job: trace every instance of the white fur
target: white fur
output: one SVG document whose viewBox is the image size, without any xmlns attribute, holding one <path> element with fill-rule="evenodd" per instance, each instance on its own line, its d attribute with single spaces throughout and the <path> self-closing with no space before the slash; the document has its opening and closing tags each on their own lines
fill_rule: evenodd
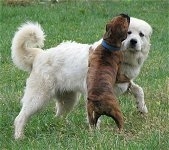
<svg viewBox="0 0 169 150">
<path fill-rule="evenodd" d="M 12 48 L 12 57 L 13 61 L 17 66 L 19 68 L 26 71 L 31 71 L 33 62 L 37 54 L 41 52 L 43 50 L 36 48 L 37 46 L 41 48 L 42 46 L 43 48 L 45 37 L 43 31 L 43 30 L 39 24 L 37 23 L 31 24 L 33 23 L 28 22 L 25 24 L 21 26 L 23 27 L 18 28 L 18 32 L 16 32 L 15 37 L 14 39 L 13 37 L 12 45 L 11 50 Z"/>
<path fill-rule="evenodd" d="M 29 78 L 27 79 L 25 92 L 23 97 L 21 101 L 22 103 L 22 108 L 19 114 L 16 118 L 14 123 L 15 127 L 15 139 L 23 138 L 24 134 L 24 127 L 29 118 L 44 106 L 50 99 L 55 98 L 56 100 L 56 115 L 58 116 L 62 115 L 71 111 L 78 100 L 78 93 L 82 93 L 85 97 L 86 91 L 86 76 L 88 68 L 88 62 L 89 50 L 91 46 L 94 50 L 99 43 L 100 45 L 101 40 L 97 42 L 92 45 L 87 44 L 82 44 L 74 42 L 67 41 L 60 44 L 56 47 L 50 49 L 44 52 L 41 48 L 43 46 L 44 38 L 45 37 L 42 29 L 40 25 L 36 23 L 26 23 L 20 27 L 18 31 L 16 32 L 12 42 L 12 58 L 15 65 L 21 69 L 30 72 Z M 126 50 L 124 53 L 124 64 L 122 64 L 122 72 L 124 73 L 132 80 L 138 76 L 141 67 L 144 61 L 147 57 L 148 53 L 150 47 L 149 40 L 152 30 L 150 26 L 145 22 L 139 19 L 131 18 L 131 21 L 129 29 L 133 31 L 133 34 L 129 35 L 127 39 L 123 42 L 123 46 L 122 48 Z M 137 85 L 132 81 L 131 87 L 131 91 L 136 98 L 138 105 L 138 110 L 146 114 L 147 110 L 144 100 L 144 93 L 141 87 Z M 128 90 L 128 82 L 123 84 L 119 84 L 115 86 L 115 91 L 118 96 Z M 129 43 L 131 37 L 135 37 L 138 41 L 138 45 L 136 50 L 130 48 Z M 144 32 L 145 37 L 141 38 L 138 35 L 140 31 Z"/>
<path fill-rule="evenodd" d="M 131 83 L 130 91 L 134 96 L 136 98 L 136 102 L 138 110 L 142 113 L 146 113 L 148 112 L 147 108 L 145 104 L 144 97 L 144 93 L 142 88 L 138 85 L 133 82 L 134 79 L 139 75 L 140 71 L 141 68 L 145 60 L 147 59 L 150 48 L 150 38 L 152 34 L 152 29 L 150 25 L 146 22 L 142 20 L 135 18 L 131 17 L 130 20 L 130 24 L 128 32 L 131 34 L 128 34 L 127 39 L 123 41 L 122 48 L 124 50 L 124 62 L 122 63 L 121 72 L 125 74 L 126 76 L 130 78 L 132 82 Z M 115 87 L 115 91 L 116 95 L 119 95 L 127 91 L 128 87 L 127 83 L 123 83 L 125 84 L 117 84 Z M 137 42 L 134 48 L 132 48 L 130 43 L 133 38 Z M 144 34 L 144 36 L 140 36 L 140 33 Z"/>
</svg>

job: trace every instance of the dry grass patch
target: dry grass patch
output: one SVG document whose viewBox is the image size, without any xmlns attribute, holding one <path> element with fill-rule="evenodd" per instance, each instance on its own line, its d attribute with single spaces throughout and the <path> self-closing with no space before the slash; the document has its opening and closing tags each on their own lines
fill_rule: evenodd
<svg viewBox="0 0 169 150">
<path fill-rule="evenodd" d="M 31 4 L 34 0 L 4 0 L 4 4 L 11 5 L 22 5 L 23 6 Z"/>
</svg>

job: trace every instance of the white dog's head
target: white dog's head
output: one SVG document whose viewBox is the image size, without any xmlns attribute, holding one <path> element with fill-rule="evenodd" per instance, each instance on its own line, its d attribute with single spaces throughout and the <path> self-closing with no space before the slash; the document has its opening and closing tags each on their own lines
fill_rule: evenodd
<svg viewBox="0 0 169 150">
<path fill-rule="evenodd" d="M 135 18 L 131 17 L 130 21 L 130 25 L 129 26 L 127 39 L 123 41 L 122 48 L 124 50 L 128 50 L 134 52 L 144 51 L 148 51 L 150 48 L 150 38 L 152 33 L 152 29 L 150 25 L 146 22 L 140 19 Z"/>
</svg>

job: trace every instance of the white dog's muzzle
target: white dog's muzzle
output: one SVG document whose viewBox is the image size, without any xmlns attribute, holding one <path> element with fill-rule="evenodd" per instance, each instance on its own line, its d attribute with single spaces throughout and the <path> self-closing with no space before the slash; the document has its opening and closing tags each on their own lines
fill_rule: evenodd
<svg viewBox="0 0 169 150">
<path fill-rule="evenodd" d="M 141 43 L 140 39 L 139 39 L 136 37 L 133 37 L 129 38 L 123 41 L 122 48 L 123 49 L 127 49 L 133 52 L 141 51 Z"/>
</svg>

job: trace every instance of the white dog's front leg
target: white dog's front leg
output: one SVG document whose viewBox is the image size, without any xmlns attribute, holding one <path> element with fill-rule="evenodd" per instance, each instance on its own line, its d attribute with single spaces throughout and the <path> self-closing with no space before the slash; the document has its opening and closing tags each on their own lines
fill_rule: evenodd
<svg viewBox="0 0 169 150">
<path fill-rule="evenodd" d="M 136 102 L 138 110 L 139 111 L 142 113 L 148 113 L 148 110 L 145 103 L 144 98 L 144 92 L 142 88 L 138 85 L 136 84 L 132 81 L 131 80 L 131 84 L 130 88 L 131 92 L 134 96 L 136 98 Z"/>
</svg>

